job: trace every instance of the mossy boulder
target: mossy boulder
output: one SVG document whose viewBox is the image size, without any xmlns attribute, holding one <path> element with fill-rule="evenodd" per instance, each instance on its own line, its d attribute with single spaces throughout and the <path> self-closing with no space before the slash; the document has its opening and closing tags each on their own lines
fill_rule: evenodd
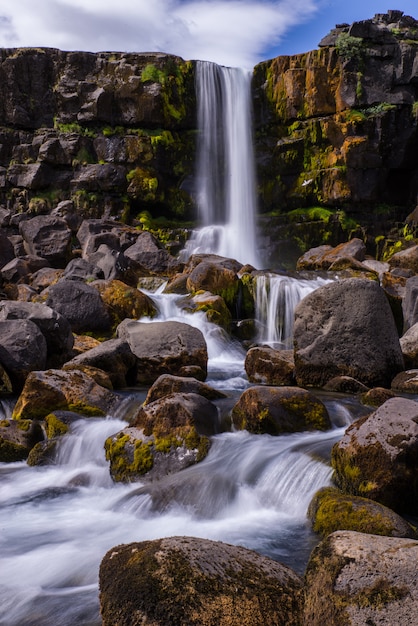
<svg viewBox="0 0 418 626">
<path fill-rule="evenodd" d="M 371 414 L 357 420 L 347 428 L 341 440 L 333 446 L 331 459 L 335 482 L 344 493 L 365 497 L 379 502 L 401 514 L 417 515 L 418 508 L 418 403 L 412 400 L 398 397 L 388 400 Z"/>
<path fill-rule="evenodd" d="M 119 399 L 113 392 L 99 385 L 83 371 L 77 370 L 64 371 L 60 370 L 47 370 L 31 372 L 17 401 L 13 411 L 12 417 L 17 420 L 30 419 L 44 419 L 51 411 L 60 410 L 69 410 L 85 416 L 103 416 L 112 411 L 117 406 Z"/>
<path fill-rule="evenodd" d="M 194 312 L 204 312 L 208 321 L 221 327 L 229 333 L 231 329 L 232 316 L 224 300 L 221 296 L 212 294 L 207 291 L 197 293 L 190 299 L 191 311 Z"/>
<path fill-rule="evenodd" d="M 218 415 L 216 407 L 207 399 L 194 393 L 174 393 L 142 406 L 128 428 L 108 438 L 105 443 L 106 457 L 110 462 L 110 472 L 114 480 L 126 482 L 135 481 L 145 478 L 149 480 L 177 472 L 204 459 L 210 447 L 209 437 L 218 431 Z"/>
<path fill-rule="evenodd" d="M 32 448 L 39 442 L 44 441 L 44 434 L 39 422 L 30 420 L 23 420 L 18 422 L 14 420 L 4 419 L 0 421 L 0 462 L 12 462 L 26 460 Z"/>
<path fill-rule="evenodd" d="M 361 624 L 411 624 L 418 609 L 418 578 L 416 565 L 418 556 L 418 542 L 408 538 L 386 537 L 350 531 L 336 531 L 326 538 L 312 551 L 305 574 L 305 599 L 302 623 L 311 626 L 357 626 Z"/>
<path fill-rule="evenodd" d="M 256 434 L 267 433 L 273 435 L 278 435 L 286 433 L 314 430 L 328 430 L 331 426 L 330 419 L 325 405 L 312 394 L 306 390 L 295 387 L 287 387 L 255 386 L 244 391 L 231 411 L 232 419 L 235 429 L 244 429 Z"/>
<path fill-rule="evenodd" d="M 326 487 L 317 492 L 314 496 L 308 508 L 308 516 L 312 523 L 313 530 L 323 536 L 338 530 L 348 530 L 384 536 L 418 538 L 414 529 L 407 521 L 387 507 L 369 499 L 341 493 L 338 489 L 331 487 Z"/>
<path fill-rule="evenodd" d="M 98 290 L 112 320 L 112 327 L 116 328 L 125 318 L 136 319 L 143 317 L 153 318 L 157 312 L 155 306 L 150 297 L 136 288 L 131 287 L 119 280 L 112 280 L 108 281 L 97 281 L 94 285 Z"/>
<path fill-rule="evenodd" d="M 301 624 L 302 581 L 290 568 L 247 549 L 205 539 L 184 537 L 169 538 L 117 546 L 107 553 L 101 563 L 99 577 L 101 614 L 104 626 L 138 626 L 144 624 L 159 626 L 187 624 L 191 626 L 264 626 L 271 623 L 280 626 L 296 626 Z"/>
<path fill-rule="evenodd" d="M 290 386 L 295 383 L 294 372 L 294 359 L 292 350 L 276 350 L 268 345 L 263 346 L 257 346 L 249 349 L 246 355 L 245 362 L 245 370 L 250 382 L 258 384 Z"/>
<path fill-rule="evenodd" d="M 146 405 L 166 396 L 176 393 L 192 393 L 200 395 L 210 400 L 220 399 L 225 397 L 224 393 L 192 377 L 181 377 L 168 374 L 163 374 L 153 384 L 148 391 L 144 404 Z"/>
</svg>

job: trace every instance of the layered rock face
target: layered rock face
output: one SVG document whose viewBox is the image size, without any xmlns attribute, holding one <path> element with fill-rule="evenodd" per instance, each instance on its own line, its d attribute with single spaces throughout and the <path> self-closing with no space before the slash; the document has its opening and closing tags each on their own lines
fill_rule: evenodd
<svg viewBox="0 0 418 626">
<path fill-rule="evenodd" d="M 254 73 L 254 92 L 257 158 L 261 193 L 261 205 L 267 212 L 280 206 L 297 207 L 323 205 L 361 211 L 386 204 L 415 206 L 418 187 L 417 161 L 412 156 L 417 151 L 418 77 L 418 22 L 399 11 L 390 11 L 369 20 L 339 26 L 320 42 L 319 49 L 303 54 L 279 57 L 256 66 Z"/>
<path fill-rule="evenodd" d="M 182 189 L 182 182 L 192 171 L 194 146 L 195 108 L 193 64 L 177 57 L 163 54 L 141 54 L 66 52 L 53 49 L 2 49 L 0 53 L 0 79 L 2 86 L 0 97 L 0 202 L 14 214 L 29 211 L 33 213 L 46 212 L 62 200 L 72 200 L 85 216 L 121 215 L 131 209 L 157 208 L 161 212 L 186 214 L 191 204 L 190 196 Z"/>
</svg>

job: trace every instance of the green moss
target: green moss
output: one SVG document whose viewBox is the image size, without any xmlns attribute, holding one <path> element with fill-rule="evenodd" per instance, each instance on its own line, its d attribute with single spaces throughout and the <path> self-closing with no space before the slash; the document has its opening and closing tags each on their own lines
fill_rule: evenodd
<svg viewBox="0 0 418 626">
<path fill-rule="evenodd" d="M 323 207 L 309 207 L 307 208 L 301 208 L 295 209 L 286 214 L 290 222 L 318 221 L 328 222 L 329 218 L 336 212 L 330 210 Z"/>
<path fill-rule="evenodd" d="M 24 460 L 28 457 L 29 451 L 27 448 L 21 445 L 4 439 L 0 436 L 0 458 L 1 462 L 15 462 Z"/>
<path fill-rule="evenodd" d="M 137 473 L 141 475 L 149 472 L 152 468 L 154 463 L 153 456 L 151 450 L 152 443 L 148 442 L 144 443 L 140 441 L 136 441 L 135 444 L 133 462 L 129 468 L 130 472 Z"/>
<path fill-rule="evenodd" d="M 70 428 L 66 424 L 57 418 L 55 414 L 51 413 L 45 417 L 45 423 L 47 438 L 49 439 L 66 434 Z"/>
<path fill-rule="evenodd" d="M 127 180 L 129 184 L 128 191 L 128 195 L 132 197 L 136 200 L 140 200 L 144 202 L 154 202 L 159 198 L 158 189 L 159 183 L 155 172 L 141 167 L 137 167 L 127 173 Z"/>
<path fill-rule="evenodd" d="M 71 133 L 75 133 L 80 135 L 89 137 L 94 139 L 97 135 L 96 131 L 86 127 L 81 126 L 78 122 L 70 123 L 59 123 L 55 118 L 54 123 L 54 128 L 60 132 L 66 134 Z"/>
<path fill-rule="evenodd" d="M 82 402 L 77 402 L 73 403 L 70 403 L 64 407 L 59 408 L 65 408 L 70 411 L 87 416 L 93 417 L 98 416 L 104 416 L 105 412 L 99 408 L 94 406 L 89 405 Z"/>
<path fill-rule="evenodd" d="M 388 603 L 397 602 L 410 595 L 409 589 L 405 586 L 398 586 L 390 584 L 388 580 L 382 577 L 375 582 L 372 586 L 364 588 L 356 594 L 354 601 L 359 607 L 364 608 L 370 607 L 375 609 L 382 610 Z"/>
<path fill-rule="evenodd" d="M 343 32 L 337 37 L 335 45 L 337 53 L 343 61 L 347 61 L 353 59 L 358 60 L 362 59 L 365 51 L 364 42 L 362 38 L 351 36 L 348 32 Z"/>
</svg>

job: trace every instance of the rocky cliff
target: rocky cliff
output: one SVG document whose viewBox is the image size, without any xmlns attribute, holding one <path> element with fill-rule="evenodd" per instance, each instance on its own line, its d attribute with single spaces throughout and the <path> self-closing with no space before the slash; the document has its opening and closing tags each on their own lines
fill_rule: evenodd
<svg viewBox="0 0 418 626">
<path fill-rule="evenodd" d="M 24 216 L 49 212 L 61 201 L 72 201 L 82 217 L 111 217 L 131 221 L 147 210 L 153 217 L 194 218 L 193 185 L 196 134 L 195 63 L 167 54 L 143 54 L 66 52 L 44 49 L 0 49 L 0 216 L 2 225 L 18 223 Z M 312 52 L 265 61 L 254 68 L 253 92 L 259 207 L 267 222 L 275 215 L 282 216 L 296 209 L 299 217 L 314 207 L 322 207 L 327 221 L 344 213 L 362 225 L 374 223 L 374 236 L 384 218 L 402 223 L 418 202 L 418 21 L 395 10 L 362 22 L 338 25 Z M 318 240 L 325 235 L 319 229 Z"/>
</svg>

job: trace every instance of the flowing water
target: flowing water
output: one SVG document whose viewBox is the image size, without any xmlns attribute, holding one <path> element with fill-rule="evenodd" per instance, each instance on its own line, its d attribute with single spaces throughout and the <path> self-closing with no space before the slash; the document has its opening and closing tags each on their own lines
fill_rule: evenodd
<svg viewBox="0 0 418 626">
<path fill-rule="evenodd" d="M 151 485 L 138 483 L 127 485 L 113 484 L 102 447 L 106 438 L 126 426 L 125 415 L 143 400 L 144 391 L 138 390 L 122 394 L 118 413 L 104 418 L 81 419 L 72 425 L 71 432 L 62 439 L 54 464 L 42 467 L 29 467 L 24 463 L 0 464 L 0 601 L 2 626 L 95 626 L 100 624 L 98 593 L 98 570 L 100 562 L 107 550 L 118 544 L 176 535 L 189 535 L 219 540 L 248 547 L 286 563 L 302 574 L 309 554 L 317 539 L 311 532 L 305 515 L 309 502 L 319 487 L 330 483 L 331 469 L 326 461 L 331 447 L 354 417 L 357 407 L 330 399 L 326 402 L 335 427 L 327 433 L 302 433 L 278 437 L 229 431 L 215 436 L 208 456 L 203 462 Z M 244 353 L 240 346 L 231 342 L 222 330 L 206 321 L 202 314 L 188 314 L 178 308 L 178 296 L 155 294 L 154 299 L 160 311 L 160 320 L 173 319 L 199 326 L 206 337 L 209 353 L 209 383 L 230 392 L 232 400 L 248 386 L 243 367 Z M 12 404 L 3 402 L 0 408 L 4 417 L 10 416 Z"/>
<path fill-rule="evenodd" d="M 251 73 L 240 68 L 221 67 L 213 63 L 199 61 L 196 67 L 199 138 L 197 160 L 197 202 L 201 227 L 193 233 L 182 255 L 183 260 L 194 253 L 212 253 L 233 258 L 243 263 L 249 263 L 258 268 L 260 261 L 257 254 L 255 217 L 256 211 L 255 176 L 252 134 L 251 89 Z"/>
</svg>

